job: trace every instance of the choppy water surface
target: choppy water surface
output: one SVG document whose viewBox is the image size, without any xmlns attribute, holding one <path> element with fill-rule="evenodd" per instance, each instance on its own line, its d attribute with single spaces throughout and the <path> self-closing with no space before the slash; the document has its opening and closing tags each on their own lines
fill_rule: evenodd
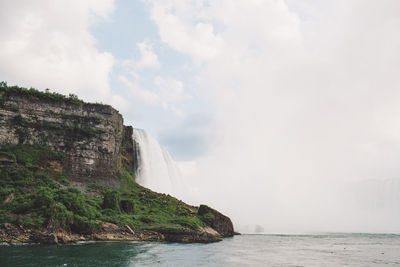
<svg viewBox="0 0 400 267">
<path fill-rule="evenodd" d="M 400 235 L 337 234 L 328 235 L 244 235 L 226 239 L 222 242 L 210 244 L 191 244 L 132 242 L 115 242 L 85 243 L 72 245 L 54 246 L 0 246 L 0 266 L 196 266 L 200 265 L 209 266 L 358 266 L 400 266 Z"/>
</svg>

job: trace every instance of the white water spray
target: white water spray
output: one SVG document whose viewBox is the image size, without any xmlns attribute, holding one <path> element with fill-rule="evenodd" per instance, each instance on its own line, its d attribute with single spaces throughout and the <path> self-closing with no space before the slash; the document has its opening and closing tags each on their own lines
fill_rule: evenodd
<svg viewBox="0 0 400 267">
<path fill-rule="evenodd" d="M 177 165 L 171 157 L 167 150 L 161 147 L 157 141 L 144 130 L 140 129 L 133 129 L 133 139 L 139 145 L 138 162 L 138 168 L 136 172 L 136 179 L 138 183 L 157 192 L 171 194 L 180 198 L 185 191 L 185 187 L 186 187 L 179 169 Z"/>
</svg>

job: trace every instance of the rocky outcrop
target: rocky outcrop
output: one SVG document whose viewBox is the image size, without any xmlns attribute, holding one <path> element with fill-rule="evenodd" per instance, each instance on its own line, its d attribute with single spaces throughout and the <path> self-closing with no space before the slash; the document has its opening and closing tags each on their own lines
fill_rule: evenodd
<svg viewBox="0 0 400 267">
<path fill-rule="evenodd" d="M 162 229 L 157 231 L 164 235 L 165 240 L 170 242 L 189 243 L 205 243 L 221 241 L 221 235 L 213 229 L 209 227 L 201 227 L 197 229 Z"/>
<path fill-rule="evenodd" d="M 0 87 L 0 143 L 23 144 L 35 144 L 44 145 L 59 151 L 65 152 L 66 156 L 62 167 L 73 185 L 82 189 L 93 183 L 104 186 L 115 188 L 119 186 L 118 171 L 119 167 L 126 167 L 133 175 L 134 165 L 133 153 L 134 147 L 132 139 L 132 127 L 123 126 L 123 119 L 120 113 L 110 106 L 101 104 L 85 103 L 73 96 L 67 97 L 54 93 L 47 93 L 15 87 Z M 3 160 L 1 164 L 8 163 Z"/>
<path fill-rule="evenodd" d="M 141 231 L 134 231 L 128 228 L 123 228 L 111 223 L 104 223 L 96 232 L 84 235 L 82 234 L 76 234 L 64 231 L 43 231 L 31 229 L 26 229 L 21 226 L 17 226 L 9 224 L 0 225 L 0 238 L 1 242 L 12 243 L 35 243 L 52 245 L 53 244 L 64 244 L 81 241 L 161 241 L 185 243 L 202 243 L 217 242 L 222 240 L 220 235 L 214 230 L 208 227 L 199 228 L 195 230 L 191 229 L 176 229 L 152 231 L 145 230 Z"/>
<path fill-rule="evenodd" d="M 125 228 L 118 227 L 117 225 L 110 223 L 105 223 L 94 233 L 84 235 L 68 232 L 62 230 L 58 231 L 31 229 L 6 223 L 7 224 L 0 225 L 0 241 L 7 243 L 27 243 L 50 244 L 48 245 L 57 244 L 63 244 L 72 243 L 80 241 L 159 241 L 165 241 L 166 239 L 164 235 L 158 232 L 152 231 L 140 231 L 132 232 Z"/>
<path fill-rule="evenodd" d="M 34 243 L 47 244 L 58 244 L 58 239 L 57 235 L 51 232 L 39 232 L 34 231 L 30 238 Z"/>
<path fill-rule="evenodd" d="M 230 218 L 211 208 L 205 205 L 200 205 L 198 212 L 199 215 L 202 216 L 206 224 L 216 231 L 223 237 L 230 237 L 234 235 L 235 233 L 233 227 L 233 225 L 230 219 Z"/>
</svg>

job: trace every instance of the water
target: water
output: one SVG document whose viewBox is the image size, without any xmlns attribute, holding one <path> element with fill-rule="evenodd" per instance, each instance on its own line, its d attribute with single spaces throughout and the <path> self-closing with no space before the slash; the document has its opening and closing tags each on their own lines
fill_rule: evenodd
<svg viewBox="0 0 400 267">
<path fill-rule="evenodd" d="M 346 234 L 332 234 L 330 235 L 243 235 L 225 239 L 220 243 L 204 244 L 152 243 L 146 242 L 115 242 L 83 243 L 75 245 L 51 246 L 30 246 L 0 247 L 0 266 L 400 266 L 400 235 Z"/>
<path fill-rule="evenodd" d="M 140 184 L 157 192 L 171 194 L 175 196 L 178 196 L 185 191 L 185 186 L 179 169 L 177 165 L 171 157 L 167 150 L 161 147 L 157 141 L 144 130 L 140 129 L 134 129 L 133 134 L 133 138 L 139 146 L 138 160 L 139 165 L 136 176 L 136 181 Z"/>
</svg>

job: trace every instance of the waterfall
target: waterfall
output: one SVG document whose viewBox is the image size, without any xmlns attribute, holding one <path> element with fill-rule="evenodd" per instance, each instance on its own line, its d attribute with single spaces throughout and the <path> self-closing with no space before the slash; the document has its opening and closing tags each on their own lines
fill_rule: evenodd
<svg viewBox="0 0 400 267">
<path fill-rule="evenodd" d="M 179 169 L 175 161 L 171 157 L 167 150 L 161 147 L 157 141 L 144 130 L 140 129 L 133 129 L 133 140 L 138 147 L 136 150 L 136 154 L 138 165 L 136 172 L 136 180 L 139 184 L 157 192 L 171 194 L 175 196 L 180 196 L 184 191 L 185 186 Z"/>
</svg>

